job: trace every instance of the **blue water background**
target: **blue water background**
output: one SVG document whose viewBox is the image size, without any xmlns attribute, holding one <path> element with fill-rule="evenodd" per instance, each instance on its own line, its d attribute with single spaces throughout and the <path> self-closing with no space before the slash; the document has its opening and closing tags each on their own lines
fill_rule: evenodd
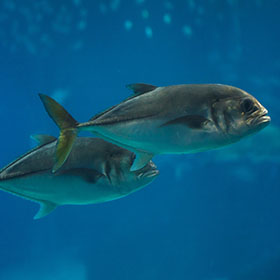
<svg viewBox="0 0 280 280">
<path fill-rule="evenodd" d="M 276 0 L 201 0 L 175 1 L 113 0 L 109 1 L 49 0 L 0 0 L 0 74 L 1 166 L 6 164 L 31 148 L 30 134 L 37 133 L 58 134 L 57 128 L 45 112 L 37 94 L 41 92 L 52 96 L 62 103 L 78 121 L 85 121 L 95 114 L 124 99 L 131 94 L 124 85 L 137 82 L 162 86 L 186 83 L 224 83 L 239 87 L 253 94 L 267 108 L 273 123 L 260 133 L 224 149 L 193 155 L 159 156 L 153 159 L 162 173 L 151 185 L 123 199 L 99 205 L 60 207 L 47 217 L 36 221 L 32 219 L 38 208 L 37 204 L 0 192 L 0 279 L 111 280 L 163 280 L 167 279 L 186 280 L 280 280 L 280 274 L 280 119 L 280 76 L 280 22 L 279 18 L 280 2 Z"/>
</svg>

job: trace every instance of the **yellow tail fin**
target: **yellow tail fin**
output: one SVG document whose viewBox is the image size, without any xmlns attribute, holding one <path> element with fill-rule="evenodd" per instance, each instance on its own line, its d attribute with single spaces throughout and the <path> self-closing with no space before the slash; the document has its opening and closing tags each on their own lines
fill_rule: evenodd
<svg viewBox="0 0 280 280">
<path fill-rule="evenodd" d="M 47 95 L 39 94 L 39 96 L 46 110 L 49 115 L 54 121 L 60 130 L 60 135 L 57 142 L 56 149 L 55 160 L 55 164 L 53 167 L 52 171 L 55 172 L 63 165 L 71 151 L 73 144 L 78 132 L 77 128 L 78 122 L 58 103 L 53 99 Z"/>
</svg>

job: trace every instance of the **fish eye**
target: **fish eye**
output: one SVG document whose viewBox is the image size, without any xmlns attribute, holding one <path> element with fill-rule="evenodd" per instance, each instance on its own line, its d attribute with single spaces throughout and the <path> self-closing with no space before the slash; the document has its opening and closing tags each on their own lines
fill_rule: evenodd
<svg viewBox="0 0 280 280">
<path fill-rule="evenodd" d="M 249 113 L 253 112 L 257 110 L 257 108 L 258 107 L 254 106 L 254 102 L 250 99 L 249 98 L 245 99 L 242 103 L 242 108 L 243 112 L 248 113 Z"/>
</svg>

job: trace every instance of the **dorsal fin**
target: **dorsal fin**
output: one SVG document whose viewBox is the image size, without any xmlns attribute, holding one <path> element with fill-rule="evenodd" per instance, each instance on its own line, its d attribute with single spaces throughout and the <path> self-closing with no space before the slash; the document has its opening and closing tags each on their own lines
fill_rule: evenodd
<svg viewBox="0 0 280 280">
<path fill-rule="evenodd" d="M 57 138 L 53 136 L 40 134 L 34 134 L 30 136 L 31 138 L 37 142 L 39 146 L 47 144 L 56 140 L 57 140 Z"/>
<path fill-rule="evenodd" d="M 149 92 L 154 90 L 158 87 L 153 85 L 141 83 L 136 83 L 134 84 L 130 84 L 126 86 L 128 88 L 132 90 L 135 96 L 143 94 L 147 92 Z"/>
</svg>

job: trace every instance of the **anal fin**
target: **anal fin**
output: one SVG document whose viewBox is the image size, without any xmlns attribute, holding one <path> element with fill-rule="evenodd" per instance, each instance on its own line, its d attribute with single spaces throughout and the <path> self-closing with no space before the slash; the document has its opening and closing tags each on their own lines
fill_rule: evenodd
<svg viewBox="0 0 280 280">
<path fill-rule="evenodd" d="M 57 205 L 51 202 L 47 201 L 40 201 L 40 208 L 39 210 L 34 217 L 34 219 L 38 219 L 42 218 L 46 216 L 56 209 Z"/>
<path fill-rule="evenodd" d="M 40 208 L 36 214 L 33 218 L 34 219 L 39 219 L 49 214 L 54 210 L 55 210 L 57 206 L 56 204 L 49 201 L 46 201 L 38 200 L 27 195 L 22 194 L 12 190 L 2 185 L 1 184 L 0 189 L 18 197 L 31 201 L 35 202 L 40 204 Z"/>
<path fill-rule="evenodd" d="M 132 165 L 130 169 L 130 171 L 134 171 L 138 170 L 142 168 L 151 160 L 154 155 L 152 154 L 139 151 L 132 151 L 134 152 L 136 156 Z"/>
</svg>

